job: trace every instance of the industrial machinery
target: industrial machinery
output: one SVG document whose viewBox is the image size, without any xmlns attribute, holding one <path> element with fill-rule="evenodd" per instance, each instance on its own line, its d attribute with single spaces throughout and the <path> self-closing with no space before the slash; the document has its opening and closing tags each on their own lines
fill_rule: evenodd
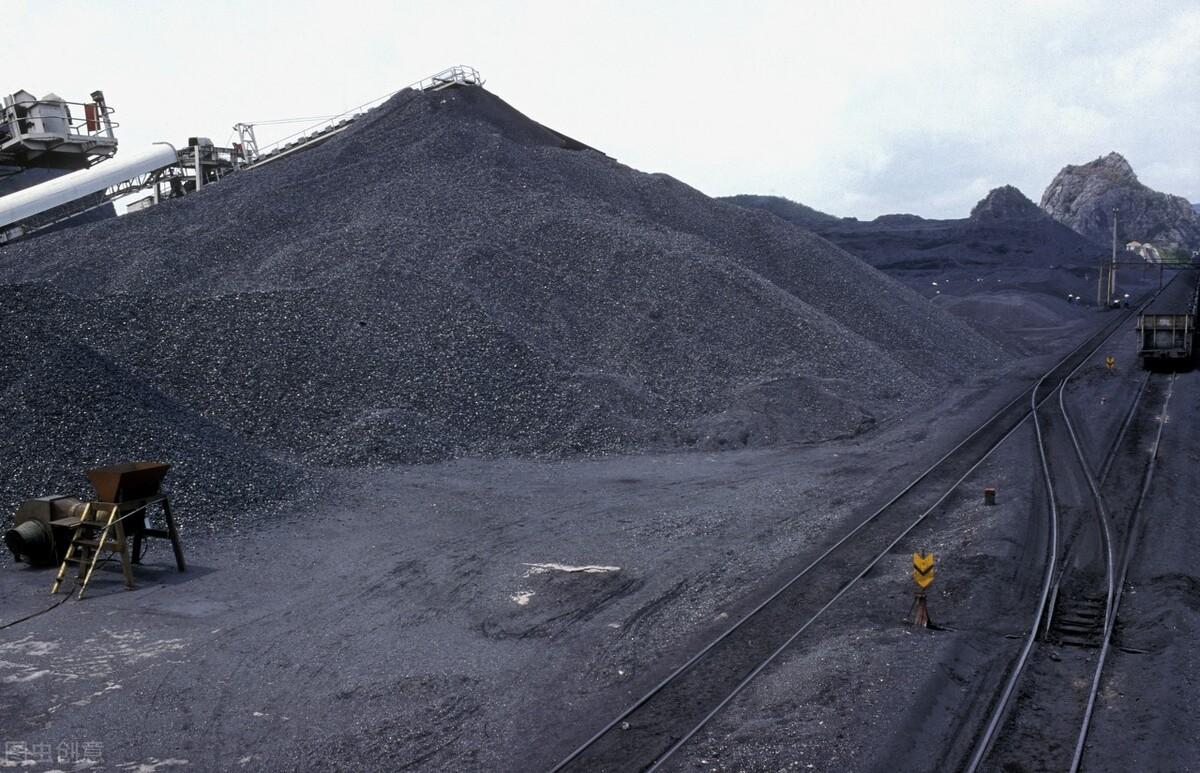
<svg viewBox="0 0 1200 773">
<path fill-rule="evenodd" d="M 106 105 L 102 91 L 91 92 L 91 102 L 83 103 L 68 102 L 52 92 L 39 100 L 31 93 L 22 90 L 3 98 L 3 111 L 0 115 L 0 175 L 16 173 L 31 168 L 45 168 L 73 170 L 86 168 L 98 160 L 112 156 L 116 152 L 118 144 L 113 132 L 112 109 Z"/>
<path fill-rule="evenodd" d="M 71 563 L 78 564 L 80 582 L 79 595 L 83 594 L 102 553 L 110 553 L 119 557 L 127 588 L 133 589 L 132 564 L 139 562 L 143 540 L 148 537 L 170 539 L 178 571 L 186 569 L 181 545 L 167 496 L 160 491 L 161 483 L 171 465 L 155 462 L 133 462 L 88 470 L 86 474 L 97 495 L 97 501 L 84 503 L 81 511 L 68 517 L 51 521 L 50 526 L 68 528 L 72 532 L 51 592 L 57 594 Z M 165 529 L 150 527 L 149 508 L 159 506 L 166 525 Z M 132 546 L 127 540 L 132 536 Z"/>
<path fill-rule="evenodd" d="M 170 540 L 178 571 L 186 568 L 180 540 L 167 495 L 161 491 L 161 485 L 170 465 L 156 462 L 133 462 L 87 470 L 86 474 L 96 494 L 96 502 L 58 495 L 31 499 L 21 504 L 16 514 L 14 527 L 4 534 L 4 542 L 17 560 L 24 560 L 34 565 L 58 565 L 59 569 L 52 592 L 57 592 L 71 563 L 78 564 L 81 596 L 100 558 L 107 553 L 119 557 L 127 588 L 133 588 L 132 564 L 140 563 L 144 539 L 160 538 Z M 165 523 L 165 528 L 152 527 L 151 514 L 156 509 Z"/>
<path fill-rule="evenodd" d="M 178 151 L 168 143 L 157 143 L 147 150 L 119 157 L 104 164 L 74 172 L 0 198 L 0 244 L 46 229 L 143 190 L 148 191 L 147 204 L 157 203 L 163 198 L 177 198 L 215 181 L 237 168 L 239 161 L 233 149 L 217 147 L 207 138 L 192 137 L 187 148 Z"/>
<path fill-rule="evenodd" d="M 179 166 L 184 178 L 181 181 L 189 192 L 214 182 L 240 166 L 242 161 L 241 151 L 238 147 L 228 148 L 215 146 L 209 137 L 191 137 L 188 141 L 188 146 L 180 151 L 178 155 Z"/>
<path fill-rule="evenodd" d="M 396 94 L 401 89 L 337 115 L 320 117 L 320 121 L 260 149 L 255 126 L 313 121 L 314 117 L 236 124 L 237 141 L 231 148 L 219 147 L 206 137 L 190 137 L 187 146 L 177 151 L 167 143 L 157 143 L 149 149 L 93 166 L 94 161 L 114 155 L 117 145 L 110 116 L 112 112 L 100 91 L 92 93 L 93 102 L 81 105 L 83 118 L 75 118 L 70 104 L 51 94 L 39 101 L 26 91 L 5 98 L 4 120 L 0 125 L 0 176 L 7 169 L 16 172 L 40 166 L 76 171 L 0 197 L 0 244 L 73 222 L 87 213 L 100 214 L 116 199 L 129 203 L 125 212 L 136 212 L 166 199 L 187 195 L 239 169 L 251 169 L 323 143 Z M 485 82 L 476 69 L 457 65 L 409 85 L 405 89 L 435 91 L 455 87 L 480 86 Z"/>
<path fill-rule="evenodd" d="M 178 163 L 177 152 L 169 144 L 160 143 L 147 150 L 118 158 L 101 165 L 76 171 L 0 198 L 0 244 L 50 226 L 106 204 L 115 197 L 142 187 L 164 170 Z"/>
<path fill-rule="evenodd" d="M 53 521 L 79 516 L 85 503 L 80 500 L 69 496 L 53 495 L 29 500 L 21 504 L 16 512 L 14 527 L 5 533 L 4 541 L 16 560 L 24 560 L 34 565 L 54 565 L 61 562 L 72 534 L 71 529 L 63 526 L 53 526 Z"/>
<path fill-rule="evenodd" d="M 1183 363 L 1191 360 L 1194 353 L 1194 336 L 1196 327 L 1200 271 L 1188 270 L 1178 273 L 1148 306 L 1141 311 L 1137 323 L 1137 331 L 1139 339 L 1138 354 L 1146 368 L 1168 363 Z"/>
</svg>

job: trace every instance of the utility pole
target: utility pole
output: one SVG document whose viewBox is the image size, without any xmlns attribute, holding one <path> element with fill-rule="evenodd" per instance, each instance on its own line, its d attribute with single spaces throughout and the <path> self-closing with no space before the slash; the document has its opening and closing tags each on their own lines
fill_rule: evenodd
<svg viewBox="0 0 1200 773">
<path fill-rule="evenodd" d="M 1109 302 L 1116 295 L 1116 276 L 1117 254 L 1117 220 L 1119 209 L 1114 207 L 1112 211 L 1112 251 L 1111 268 L 1109 278 L 1109 289 L 1108 298 Z"/>
</svg>

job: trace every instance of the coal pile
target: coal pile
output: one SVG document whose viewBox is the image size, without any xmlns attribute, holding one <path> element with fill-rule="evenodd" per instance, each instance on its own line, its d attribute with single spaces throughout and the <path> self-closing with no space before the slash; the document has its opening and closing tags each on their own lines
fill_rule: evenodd
<svg viewBox="0 0 1200 773">
<path fill-rule="evenodd" d="M 21 427 L 0 457 L 6 469 L 64 470 L 101 455 L 107 438 L 125 437 L 130 446 L 97 461 L 120 460 L 150 444 L 178 465 L 176 484 L 210 460 L 245 470 L 244 487 L 279 497 L 296 466 L 362 466 L 435 461 L 465 455 L 547 455 L 815 441 L 850 435 L 994 364 L 1000 353 L 972 329 L 830 243 L 769 214 L 716 201 L 669 177 L 640 173 L 537 124 L 482 88 L 462 88 L 433 93 L 403 92 L 326 144 L 138 213 L 0 249 L 4 345 L 24 340 L 24 354 L 1 370 L 9 425 Z M 81 390 L 34 401 L 25 368 L 51 369 L 68 362 L 72 379 L 110 384 L 95 394 Z M 18 476 L 0 488 L 1 505 L 48 487 L 52 481 Z M 202 510 L 219 494 L 203 480 L 192 495 Z M 47 432 L 66 439 L 65 423 L 77 423 L 74 444 L 36 440 Z"/>
<path fill-rule="evenodd" d="M 13 173 L 0 173 L 0 196 L 16 192 L 48 181 L 62 175 L 67 174 L 70 170 L 33 168 Z"/>
<path fill-rule="evenodd" d="M 885 270 L 940 269 L 948 267 L 1001 268 L 1041 268 L 1053 266 L 1094 266 L 1105 250 L 1050 217 L 1012 185 L 994 189 L 974 207 L 968 218 L 939 220 L 908 214 L 888 214 L 869 221 L 835 217 L 790 200 L 769 196 L 741 195 L 725 199 L 738 205 L 766 210 L 788 221 L 815 232 L 873 265 Z"/>
<path fill-rule="evenodd" d="M 57 493 L 90 498 L 94 495 L 82 471 L 121 460 L 169 460 L 173 466 L 165 485 L 193 528 L 216 528 L 238 510 L 278 506 L 278 491 L 295 480 L 295 471 L 271 459 L 231 431 L 214 424 L 159 391 L 130 371 L 86 346 L 69 341 L 32 318 L 21 293 L 5 287 L 0 292 L 0 421 L 6 432 L 6 442 L 0 449 L 0 500 L 7 506 L 30 496 Z M 105 311 L 99 303 L 81 309 L 78 300 L 61 298 L 59 312 L 104 319 Z"/>
</svg>

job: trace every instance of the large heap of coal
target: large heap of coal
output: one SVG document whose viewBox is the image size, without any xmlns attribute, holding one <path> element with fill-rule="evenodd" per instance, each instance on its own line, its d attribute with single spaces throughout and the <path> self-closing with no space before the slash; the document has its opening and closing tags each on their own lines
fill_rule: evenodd
<svg viewBox="0 0 1200 773">
<path fill-rule="evenodd" d="M 24 355 L 0 361 L 0 389 L 9 435 L 0 453 L 0 505 L 54 488 L 90 463 L 160 455 L 178 464 L 177 484 L 187 477 L 195 503 L 209 510 L 238 506 L 225 488 L 277 495 L 291 489 L 295 466 L 411 464 L 465 455 L 542 455 L 813 441 L 853 434 L 995 361 L 996 348 L 970 328 L 830 243 L 768 214 L 716 201 L 669 177 L 639 173 L 531 121 L 482 88 L 461 88 L 432 93 L 404 92 L 325 145 L 229 178 L 196 194 L 132 215 L 0 249 L 1 343 L 22 342 Z"/>
</svg>

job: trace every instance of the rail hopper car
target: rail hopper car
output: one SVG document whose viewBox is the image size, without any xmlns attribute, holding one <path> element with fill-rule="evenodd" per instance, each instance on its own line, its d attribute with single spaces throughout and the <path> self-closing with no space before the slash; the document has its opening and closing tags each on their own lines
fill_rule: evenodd
<svg viewBox="0 0 1200 773">
<path fill-rule="evenodd" d="M 1146 368 L 1172 364 L 1188 364 L 1193 360 L 1198 298 L 1200 271 L 1186 270 L 1176 275 L 1151 303 L 1142 310 L 1137 320 L 1137 331 L 1139 339 L 1138 354 Z"/>
</svg>

